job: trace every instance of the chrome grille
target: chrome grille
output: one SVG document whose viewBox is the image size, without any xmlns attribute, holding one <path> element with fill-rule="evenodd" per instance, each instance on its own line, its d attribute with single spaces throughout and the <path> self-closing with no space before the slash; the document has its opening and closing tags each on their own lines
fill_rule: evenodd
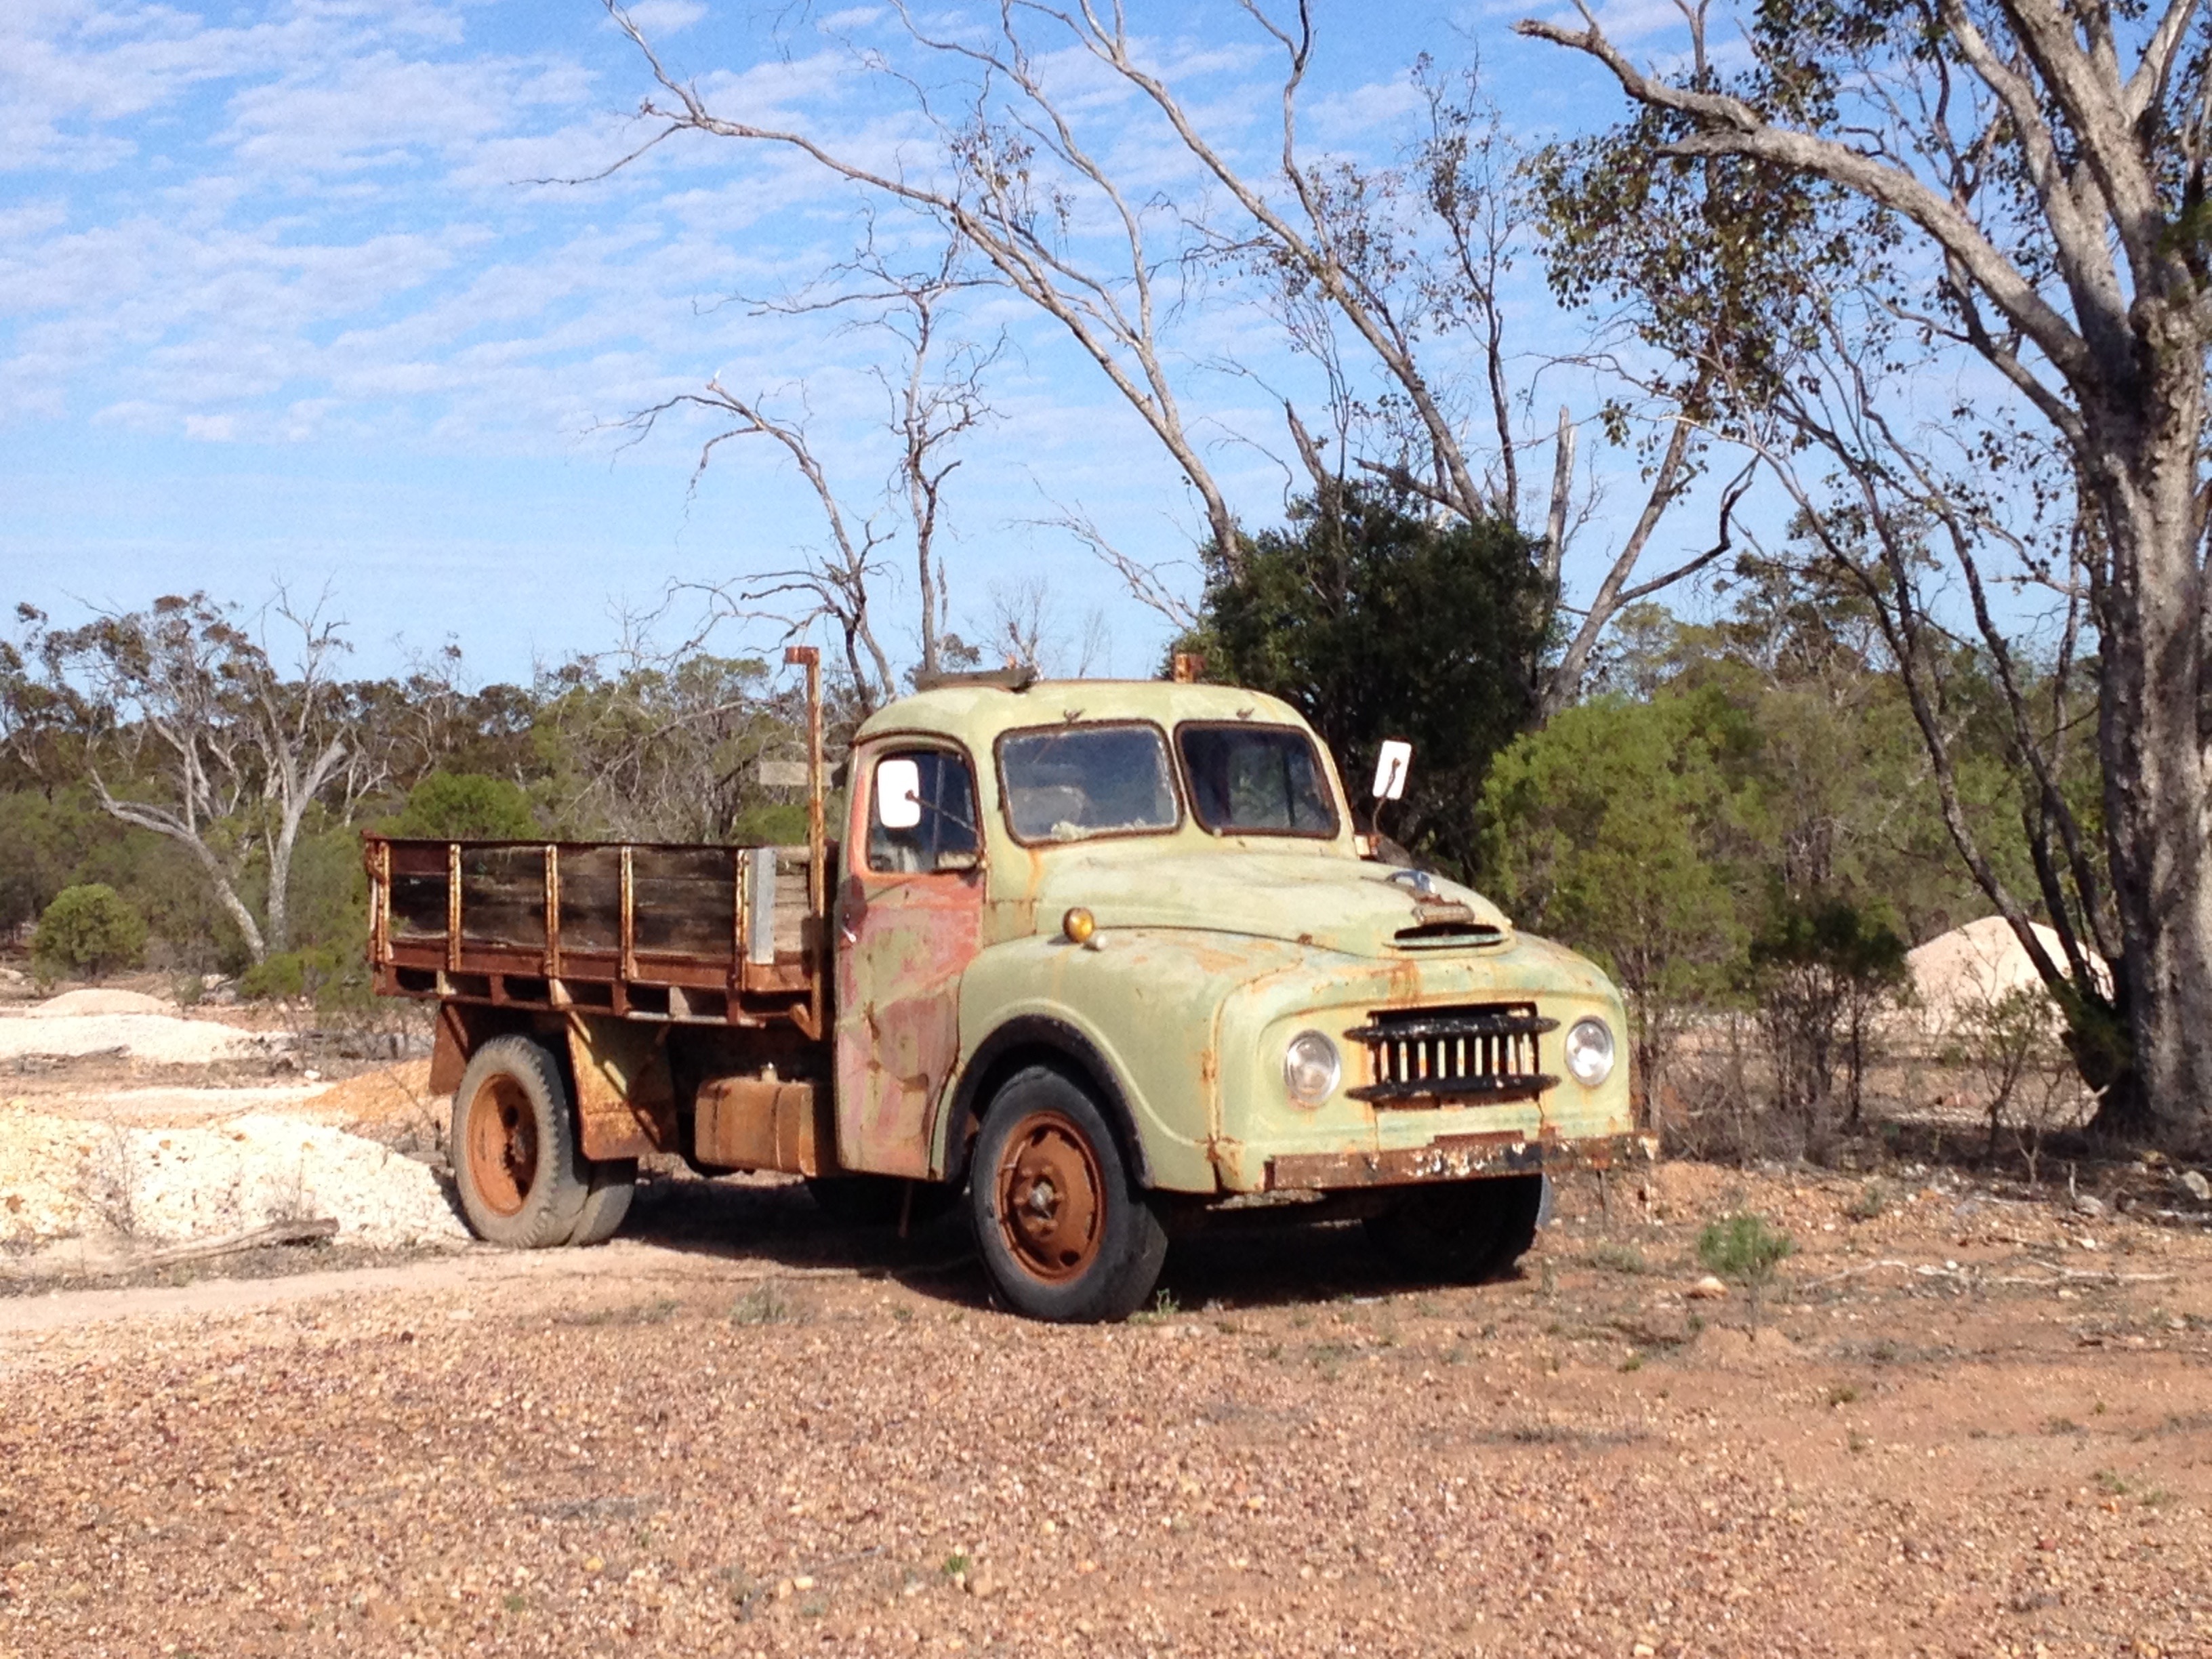
<svg viewBox="0 0 2212 1659">
<path fill-rule="evenodd" d="M 1540 1072 L 1540 1037 L 1557 1029 L 1558 1021 L 1539 1016 L 1533 1004 L 1510 1004 L 1376 1011 L 1370 1024 L 1346 1033 L 1367 1048 L 1370 1082 L 1346 1091 L 1353 1097 L 1387 1106 L 1434 1106 L 1450 1102 L 1486 1103 L 1534 1097 L 1559 1080 Z"/>
</svg>

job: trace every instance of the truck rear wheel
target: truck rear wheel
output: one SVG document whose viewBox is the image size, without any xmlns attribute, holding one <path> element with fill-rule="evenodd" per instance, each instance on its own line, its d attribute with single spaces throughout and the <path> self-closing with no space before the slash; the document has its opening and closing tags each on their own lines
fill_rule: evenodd
<svg viewBox="0 0 2212 1659">
<path fill-rule="evenodd" d="M 1468 1284 L 1504 1275 L 1533 1244 L 1545 1196 L 1544 1176 L 1534 1174 L 1407 1188 L 1388 1210 L 1366 1220 L 1369 1237 L 1394 1263 L 1410 1274 Z"/>
<path fill-rule="evenodd" d="M 449 1152 L 464 1216 L 478 1237 L 511 1248 L 536 1249 L 570 1243 L 591 1194 L 589 1177 L 580 1155 L 568 1087 L 556 1056 L 543 1045 L 526 1036 L 511 1035 L 490 1039 L 475 1051 L 454 1095 Z"/>
<path fill-rule="evenodd" d="M 1091 1094 L 1063 1073 L 1041 1066 L 1018 1073 L 999 1090 L 986 1115 L 970 1163 L 969 1204 L 978 1248 L 995 1289 L 1011 1308 L 1030 1317 L 1061 1323 L 1120 1320 L 1140 1306 L 1158 1280 L 1167 1248 L 1167 1235 L 1152 1200 L 1132 1181 L 1115 1136 Z"/>
<path fill-rule="evenodd" d="M 616 1233 L 627 1216 L 635 1192 L 638 1167 L 635 1158 L 587 1162 L 588 1189 L 583 1206 L 568 1242 L 571 1246 L 588 1246 L 604 1243 Z"/>
</svg>

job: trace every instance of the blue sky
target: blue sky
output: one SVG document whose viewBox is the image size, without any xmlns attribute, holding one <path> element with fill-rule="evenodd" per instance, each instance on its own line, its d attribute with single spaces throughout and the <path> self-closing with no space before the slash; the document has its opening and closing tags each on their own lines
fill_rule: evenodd
<svg viewBox="0 0 2212 1659">
<path fill-rule="evenodd" d="M 757 313 L 730 296 L 785 291 L 852 247 L 859 198 L 787 156 L 709 142 L 666 147 L 614 177 L 585 185 L 529 182 L 594 173 L 635 142 L 645 67 L 593 0 L 271 0 L 203 5 L 8 0 L 0 27 L 0 593 L 68 617 L 198 587 L 252 605 L 278 584 L 329 595 L 373 674 L 457 638 L 479 679 L 526 677 L 533 662 L 606 647 L 672 582 L 724 580 L 784 565 L 824 538 L 814 501 L 767 447 L 731 447 L 690 489 L 702 428 L 677 423 L 626 447 L 621 417 L 714 375 L 805 418 L 839 491 L 865 517 L 890 474 L 878 336 Z M 1043 580 L 1065 656 L 1094 614 L 1113 671 L 1149 672 L 1164 630 L 1082 547 L 1040 522 L 1076 507 L 1146 559 L 1184 557 L 1203 521 L 1164 453 L 1061 337 L 1013 302 L 978 295 L 963 326 L 1012 343 L 991 388 L 1002 416 L 969 443 L 947 500 L 954 626 L 980 632 L 997 593 Z M 1510 35 L 1515 10 L 1322 3 L 1308 128 L 1316 149 L 1383 158 L 1412 131 L 1407 67 L 1425 49 L 1449 65 L 1478 52 L 1510 123 L 1529 137 L 1614 113 L 1614 97 L 1565 54 Z M 901 143 L 903 113 L 852 57 L 898 36 L 891 13 L 644 0 L 637 21 L 719 106 L 792 120 L 886 157 Z M 1257 524 L 1279 519 L 1285 494 L 1279 394 L 1310 395 L 1311 378 L 1233 293 L 1201 290 L 1170 329 L 1182 391 L 1238 508 Z M 1271 109 L 1265 42 L 1227 5 L 1132 14 L 1218 142 L 1264 167 Z M 1100 90 L 1067 82 L 1139 189 L 1188 189 L 1188 165 Z M 1574 555 L 1587 572 L 1635 507 L 1621 458 L 1597 455 L 1616 482 Z M 1515 283 L 1517 339 L 1532 353 L 1565 339 L 1531 266 Z M 887 647 L 911 655 L 913 583 L 892 578 L 879 591 Z M 1647 39 L 1662 13 L 1613 7 L 1615 33 Z M 1540 387 L 1547 426 L 1566 383 Z M 1655 559 L 1698 535 L 1689 519 Z"/>
</svg>

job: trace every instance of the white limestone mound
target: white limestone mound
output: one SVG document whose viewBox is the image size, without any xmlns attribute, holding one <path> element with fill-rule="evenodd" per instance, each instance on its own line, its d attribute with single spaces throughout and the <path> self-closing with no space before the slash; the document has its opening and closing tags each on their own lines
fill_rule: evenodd
<svg viewBox="0 0 2212 1659">
<path fill-rule="evenodd" d="M 2042 992 L 2044 984 L 2030 957 L 2003 918 L 1992 915 L 1943 933 L 1910 951 L 1906 958 L 1922 1024 L 1934 1035 L 1954 1029 L 1960 1021 L 2020 990 Z M 2053 960 L 2063 964 L 2065 956 L 2057 933 L 2046 926 L 2033 923 L 2033 933 Z M 2109 970 L 2100 958 L 2092 957 L 2092 971 L 2109 988 Z"/>
<path fill-rule="evenodd" d="M 465 1240 L 467 1234 L 428 1168 L 374 1141 L 335 1127 L 268 1114 L 251 1114 L 219 1125 L 189 1128 L 125 1128 L 94 1151 L 94 1163 L 106 1159 L 110 1185 L 119 1178 L 131 1182 L 132 1220 L 137 1237 L 149 1242 L 185 1242 L 288 1219 L 329 1217 L 338 1221 L 337 1243 L 388 1249 Z"/>
<path fill-rule="evenodd" d="M 174 1014 L 175 1006 L 161 999 L 143 994 L 120 989 L 86 988 L 58 994 L 25 1012 L 34 1018 L 79 1015 L 129 1014 Z"/>
<path fill-rule="evenodd" d="M 55 1009 L 51 1003 L 23 1013 L 0 1012 L 0 1062 L 26 1057 L 66 1058 L 112 1052 L 153 1062 L 190 1065 L 254 1056 L 289 1044 L 283 1034 L 245 1030 L 215 1021 L 184 1018 L 172 1012 L 82 1012 Z M 80 992 L 68 995 L 127 995 L 132 994 Z"/>
</svg>

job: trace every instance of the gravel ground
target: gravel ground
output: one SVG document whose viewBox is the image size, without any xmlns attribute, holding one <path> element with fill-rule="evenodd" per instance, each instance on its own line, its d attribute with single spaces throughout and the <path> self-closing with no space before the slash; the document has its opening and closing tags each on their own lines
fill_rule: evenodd
<svg viewBox="0 0 2212 1659">
<path fill-rule="evenodd" d="M 642 1194 L 633 1237 L 602 1250 L 519 1259 L 485 1252 L 325 1281 L 18 1302 L 38 1327 L 0 1325 L 0 1654 L 2212 1654 L 2212 1241 L 2194 1221 L 2075 1212 L 1929 1180 L 1874 1203 L 1856 1180 L 1745 1176 L 1680 1164 L 1661 1171 L 1647 1203 L 1575 1188 L 1520 1279 L 1477 1289 L 1409 1288 L 1389 1280 L 1356 1231 L 1215 1232 L 1176 1248 L 1161 1309 L 1116 1329 L 1049 1329 L 995 1314 L 951 1223 L 907 1243 L 830 1229 L 795 1187 L 669 1180 Z M 1801 1244 L 1759 1336 L 1737 1301 L 1686 1301 L 1696 1225 L 1735 1202 L 1778 1218 Z"/>
</svg>

